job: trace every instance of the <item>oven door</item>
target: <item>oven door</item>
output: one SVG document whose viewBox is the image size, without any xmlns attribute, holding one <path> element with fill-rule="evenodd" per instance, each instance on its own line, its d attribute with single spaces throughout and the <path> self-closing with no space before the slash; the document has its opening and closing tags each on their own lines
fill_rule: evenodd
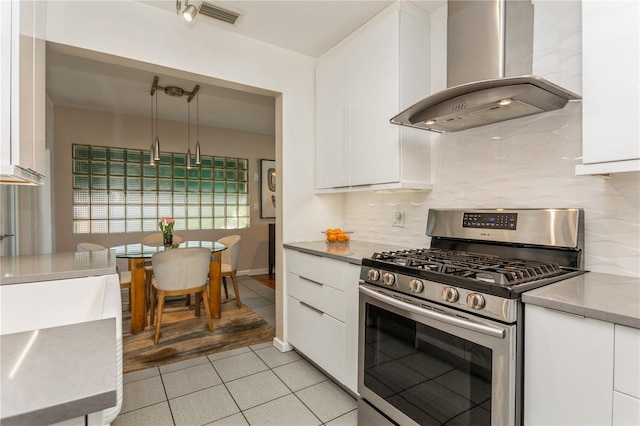
<svg viewBox="0 0 640 426">
<path fill-rule="evenodd" d="M 404 425 L 414 424 L 431 425 L 449 424 L 466 425 L 508 425 L 516 423 L 516 326 L 499 323 L 374 286 L 361 283 L 359 301 L 359 340 L 358 391 L 360 396 L 396 423 Z"/>
</svg>

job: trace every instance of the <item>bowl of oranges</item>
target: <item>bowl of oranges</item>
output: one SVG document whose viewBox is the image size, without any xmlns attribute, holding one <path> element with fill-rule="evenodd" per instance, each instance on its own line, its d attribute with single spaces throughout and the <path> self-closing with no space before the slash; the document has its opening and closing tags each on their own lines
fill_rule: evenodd
<svg viewBox="0 0 640 426">
<path fill-rule="evenodd" d="M 349 244 L 350 236 L 353 232 L 349 231 L 344 231 L 340 228 L 329 228 L 321 232 L 325 234 L 326 239 L 326 243 L 331 244 L 341 245 L 345 245 Z"/>
</svg>

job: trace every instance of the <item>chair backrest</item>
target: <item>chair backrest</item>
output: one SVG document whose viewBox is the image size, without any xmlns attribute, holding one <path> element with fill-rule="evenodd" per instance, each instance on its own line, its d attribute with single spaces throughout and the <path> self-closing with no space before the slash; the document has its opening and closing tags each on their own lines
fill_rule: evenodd
<svg viewBox="0 0 640 426">
<path fill-rule="evenodd" d="M 77 244 L 77 249 L 75 249 L 79 252 L 83 252 L 98 251 L 104 250 L 108 249 L 104 246 L 97 244 L 85 242 Z"/>
<path fill-rule="evenodd" d="M 211 257 L 211 250 L 207 248 L 197 247 L 190 248 L 179 248 L 169 249 L 153 254 L 151 260 L 155 278 L 159 290 L 177 290 L 193 288 L 206 284 L 209 272 Z"/>
<path fill-rule="evenodd" d="M 237 263 L 239 256 L 241 244 L 241 235 L 231 235 L 219 239 L 217 242 L 221 243 L 227 246 L 228 248 L 221 252 L 221 263 L 231 265 L 231 270 L 235 271 L 237 267 Z"/>
<path fill-rule="evenodd" d="M 158 247 L 164 246 L 164 242 L 162 233 L 154 233 L 143 237 L 142 242 L 143 245 Z M 173 244 L 180 244 L 186 241 L 185 237 L 179 234 L 173 233 Z"/>
</svg>

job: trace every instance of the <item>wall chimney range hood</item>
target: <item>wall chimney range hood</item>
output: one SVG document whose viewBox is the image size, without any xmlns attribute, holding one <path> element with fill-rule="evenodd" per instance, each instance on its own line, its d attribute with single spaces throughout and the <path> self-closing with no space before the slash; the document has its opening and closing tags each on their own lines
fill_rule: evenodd
<svg viewBox="0 0 640 426">
<path fill-rule="evenodd" d="M 569 100 L 580 100 L 580 96 L 538 76 L 532 75 L 533 47 L 533 6 L 530 1 L 516 0 L 448 0 L 447 38 L 447 89 L 437 92 L 418 102 L 391 119 L 391 123 L 442 133 L 459 131 L 563 108 Z"/>
</svg>

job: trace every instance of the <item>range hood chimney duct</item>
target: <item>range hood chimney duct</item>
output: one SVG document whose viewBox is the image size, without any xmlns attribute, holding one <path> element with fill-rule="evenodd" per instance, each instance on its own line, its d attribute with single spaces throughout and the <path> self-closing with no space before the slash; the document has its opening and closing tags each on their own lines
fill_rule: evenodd
<svg viewBox="0 0 640 426">
<path fill-rule="evenodd" d="M 442 133 L 459 131 L 563 108 L 569 100 L 579 100 L 580 96 L 540 77 L 532 75 L 533 49 L 533 30 L 534 6 L 527 0 L 448 0 L 447 41 L 447 88 L 418 102 L 391 119 L 391 123 Z"/>
</svg>

